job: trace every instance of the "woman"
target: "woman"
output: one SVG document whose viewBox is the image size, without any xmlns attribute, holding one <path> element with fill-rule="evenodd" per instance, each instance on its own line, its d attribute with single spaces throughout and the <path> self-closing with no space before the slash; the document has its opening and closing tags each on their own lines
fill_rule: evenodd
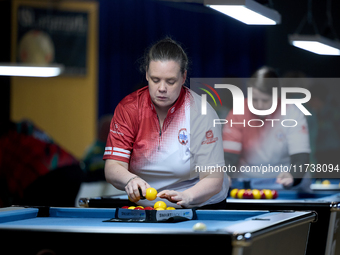
<svg viewBox="0 0 340 255">
<path fill-rule="evenodd" d="M 147 53 L 144 59 L 143 68 L 149 85 L 124 98 L 116 108 L 111 124 L 104 155 L 105 163 L 105 173 L 107 181 L 118 189 L 126 191 L 130 200 L 144 206 L 152 206 L 156 201 L 140 200 L 140 191 L 144 197 L 147 188 L 152 187 L 158 190 L 157 200 L 164 199 L 168 206 L 189 208 L 194 207 L 209 206 L 213 208 L 225 208 L 225 201 L 228 189 L 228 180 L 225 174 L 216 172 L 212 174 L 208 171 L 195 171 L 203 166 L 224 166 L 224 161 L 221 131 L 220 127 L 212 127 L 213 119 L 218 117 L 210 106 L 207 115 L 200 115 L 201 98 L 196 94 L 184 86 L 187 75 L 188 58 L 181 46 L 171 39 L 166 38 L 153 45 Z M 205 142 L 215 136 L 214 142 L 209 143 Z"/>
<path fill-rule="evenodd" d="M 310 182 L 310 179 L 302 179 L 305 175 L 305 164 L 309 163 L 310 146 L 307 121 L 303 113 L 294 105 L 287 105 L 287 115 L 281 115 L 280 101 L 276 110 L 271 114 L 267 116 L 259 116 L 252 113 L 248 108 L 245 100 L 245 115 L 234 115 L 232 110 L 227 117 L 228 123 L 232 121 L 235 123 L 247 123 L 251 120 L 257 120 L 249 125 L 225 125 L 223 129 L 223 143 L 226 162 L 232 165 L 238 166 L 238 170 L 233 177 L 233 187 L 238 188 L 277 189 L 297 189 L 308 191 Z M 267 67 L 263 67 L 256 71 L 249 81 L 249 86 L 252 87 L 252 103 L 254 108 L 258 110 L 267 110 L 271 108 L 272 104 L 272 91 L 274 87 L 280 88 L 278 77 L 275 71 L 271 68 Z M 284 119 L 293 120 L 297 123 L 295 127 L 286 127 L 281 124 Z M 290 126 L 293 122 L 287 122 Z M 261 119 L 263 124 L 259 125 Z"/>
</svg>

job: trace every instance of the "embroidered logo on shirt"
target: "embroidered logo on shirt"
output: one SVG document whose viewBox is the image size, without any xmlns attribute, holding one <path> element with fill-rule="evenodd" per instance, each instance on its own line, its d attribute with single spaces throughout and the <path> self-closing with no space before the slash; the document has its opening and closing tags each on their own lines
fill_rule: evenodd
<svg viewBox="0 0 340 255">
<path fill-rule="evenodd" d="M 188 143 L 188 138 L 187 129 L 185 128 L 183 128 L 179 130 L 178 137 L 178 141 L 179 139 L 180 144 L 185 145 Z"/>
<path fill-rule="evenodd" d="M 122 136 L 123 136 L 125 135 L 121 132 L 120 132 L 119 128 L 119 124 L 118 124 L 115 122 L 114 124 L 115 130 L 110 129 L 110 133 L 111 132 L 115 134 L 118 134 Z"/>
<path fill-rule="evenodd" d="M 210 130 L 206 132 L 206 138 L 209 139 L 213 138 L 213 134 L 212 130 Z"/>
<path fill-rule="evenodd" d="M 218 139 L 218 137 L 214 137 L 213 131 L 212 130 L 208 130 L 206 133 L 206 140 L 205 140 L 201 143 L 202 145 L 206 144 L 210 144 L 216 142 Z"/>
</svg>

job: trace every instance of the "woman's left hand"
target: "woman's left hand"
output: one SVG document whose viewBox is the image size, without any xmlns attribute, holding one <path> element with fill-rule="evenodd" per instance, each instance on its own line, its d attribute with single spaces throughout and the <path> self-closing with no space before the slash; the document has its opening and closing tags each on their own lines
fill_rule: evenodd
<svg viewBox="0 0 340 255">
<path fill-rule="evenodd" d="M 172 190 L 164 190 L 157 194 L 158 198 L 162 198 L 166 199 L 171 202 L 181 206 L 184 208 L 188 208 L 193 207 L 195 206 L 191 205 L 190 206 L 191 198 L 187 192 L 180 192 Z"/>
<path fill-rule="evenodd" d="M 294 180 L 293 176 L 289 173 L 283 172 L 284 173 L 280 173 L 277 178 L 276 183 L 282 184 L 285 188 L 290 188 L 293 184 Z"/>
</svg>

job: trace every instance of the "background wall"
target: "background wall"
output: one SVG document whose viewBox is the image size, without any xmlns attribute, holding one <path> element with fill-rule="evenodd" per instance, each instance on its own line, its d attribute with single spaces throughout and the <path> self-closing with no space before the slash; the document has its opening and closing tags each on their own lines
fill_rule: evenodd
<svg viewBox="0 0 340 255">
<path fill-rule="evenodd" d="M 10 62 L 10 45 L 11 47 L 10 38 L 11 33 L 10 12 L 10 2 L 7 0 L 0 0 L 0 27 L 1 31 L 0 50 L 0 62 Z M 0 76 L 0 122 L 2 121 L 7 122 L 10 117 L 10 105 L 9 101 L 10 93 L 10 77 Z M 0 134 L 2 129 L 2 125 L 0 123 Z"/>
<path fill-rule="evenodd" d="M 99 94 L 98 115 L 101 116 L 106 113 L 112 113 L 121 99 L 130 93 L 138 86 L 145 83 L 145 74 L 139 71 L 139 61 L 147 48 L 160 39 L 169 36 L 181 43 L 186 51 L 191 62 L 188 78 L 195 77 L 223 77 L 228 76 L 247 77 L 259 67 L 264 64 L 265 56 L 265 28 L 261 26 L 251 27 L 229 18 L 225 15 L 205 7 L 198 3 L 171 2 L 148 0 L 126 0 L 122 1 L 100 0 L 100 34 L 99 39 L 100 43 L 99 56 Z"/>
<path fill-rule="evenodd" d="M 88 76 L 81 78 L 64 77 L 40 79 L 15 77 L 11 79 L 10 114 L 12 119 L 30 118 L 39 126 L 48 132 L 59 143 L 78 157 L 82 155 L 85 149 L 95 138 L 97 119 L 108 113 L 113 113 L 119 101 L 138 87 L 145 84 L 145 75 L 139 71 L 140 60 L 148 46 L 167 35 L 180 42 L 188 54 L 191 63 L 188 78 L 233 76 L 234 77 L 247 77 L 262 65 L 269 65 L 277 69 L 281 75 L 291 70 L 300 70 L 313 77 L 340 77 L 340 57 L 316 55 L 291 46 L 288 41 L 288 35 L 294 32 L 307 11 L 307 0 L 273 0 L 274 7 L 282 16 L 282 24 L 277 26 L 248 26 L 224 15 L 203 6 L 203 0 L 182 1 L 136 0 L 105 0 L 89 1 L 35 0 L 36 2 L 72 6 L 77 9 L 83 6 L 90 6 L 93 19 L 89 35 L 88 52 Z M 325 28 L 326 16 L 326 0 L 313 0 L 313 15 L 320 31 L 327 33 Z M 335 30 L 340 34 L 340 17 L 337 13 L 340 8 L 340 1 L 334 1 L 332 10 Z M 0 41 L 3 50 L 0 55 L 3 61 L 8 61 L 8 49 L 15 50 L 9 39 Z M 8 95 L 9 91 L 8 77 L 2 77 L 1 95 Z M 0 0 L 7 9 L 8 3 L 17 4 L 20 0 Z M 8 23 L 1 22 L 3 34 L 8 35 Z M 9 107 L 5 106 L 1 111 L 2 116 L 7 116 Z M 3 15 L 1 19 L 8 20 L 9 16 Z M 16 19 L 14 12 L 12 20 Z M 95 21 L 98 14 L 98 23 Z"/>
<path fill-rule="evenodd" d="M 98 32 L 97 14 L 97 3 L 93 2 L 79 2 L 67 3 L 66 1 L 58 2 L 54 6 L 41 4 L 44 2 L 22 1 L 12 1 L 13 8 L 12 19 L 12 31 L 15 31 L 14 23 L 17 19 L 16 6 L 22 3 L 31 3 L 32 6 L 46 6 L 56 8 L 66 8 L 70 10 L 89 10 L 89 19 L 87 59 L 87 74 L 83 77 L 32 78 L 18 77 L 12 77 L 11 82 L 10 110 L 11 120 L 18 121 L 24 118 L 32 120 L 35 124 L 50 134 L 53 139 L 63 147 L 79 158 L 83 155 L 85 149 L 95 138 L 96 132 L 97 110 L 97 75 L 98 63 L 97 59 L 98 45 L 97 30 Z M 12 32 L 12 60 L 15 61 L 16 43 L 16 34 Z"/>
</svg>

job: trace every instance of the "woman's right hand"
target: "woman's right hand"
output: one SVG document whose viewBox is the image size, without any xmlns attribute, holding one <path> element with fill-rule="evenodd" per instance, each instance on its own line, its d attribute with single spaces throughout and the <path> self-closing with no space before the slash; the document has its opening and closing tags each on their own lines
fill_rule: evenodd
<svg viewBox="0 0 340 255">
<path fill-rule="evenodd" d="M 146 189 L 150 187 L 148 183 L 136 175 L 128 171 L 129 167 L 129 163 L 108 159 L 105 162 L 105 175 L 107 182 L 111 183 L 114 187 L 120 190 L 125 190 L 129 197 L 132 202 L 136 202 L 141 198 L 139 190 L 140 189 L 144 197 L 146 194 Z"/>
<path fill-rule="evenodd" d="M 146 189 L 151 187 L 148 183 L 139 177 L 137 176 L 136 176 L 131 179 L 128 182 L 125 187 L 125 190 L 127 194 L 129 197 L 130 201 L 134 202 L 138 202 L 139 201 L 141 197 L 139 189 L 140 191 L 141 189 L 142 196 L 144 196 L 145 198 L 146 193 Z"/>
</svg>

